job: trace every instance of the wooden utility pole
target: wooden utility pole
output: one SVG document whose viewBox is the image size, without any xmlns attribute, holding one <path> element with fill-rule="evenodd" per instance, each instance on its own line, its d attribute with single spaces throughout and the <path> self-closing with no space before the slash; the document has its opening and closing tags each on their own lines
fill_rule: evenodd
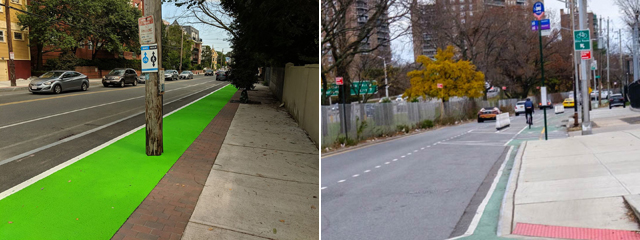
<svg viewBox="0 0 640 240">
<path fill-rule="evenodd" d="M 8 76 L 10 80 L 11 86 L 16 86 L 15 66 L 14 62 L 14 58 L 12 55 L 13 51 L 12 36 L 11 24 L 10 11 L 10 0 L 5 0 L 5 4 L 4 8 L 6 15 L 6 30 L 5 34 L 6 40 L 8 47 L 9 56 L 8 61 Z"/>
<path fill-rule="evenodd" d="M 149 156 L 160 156 L 163 152 L 163 97 L 160 93 L 159 88 L 160 82 L 159 80 L 165 76 L 160 76 L 161 71 L 157 72 L 151 72 L 149 75 L 149 79 L 145 85 L 145 107 L 146 135 L 146 154 Z M 157 46 L 157 58 L 158 70 L 163 70 L 162 65 L 162 46 L 161 48 L 162 38 L 161 31 L 162 23 L 161 0 L 146 0 L 144 6 L 146 16 L 152 15 L 154 19 L 155 35 Z"/>
</svg>

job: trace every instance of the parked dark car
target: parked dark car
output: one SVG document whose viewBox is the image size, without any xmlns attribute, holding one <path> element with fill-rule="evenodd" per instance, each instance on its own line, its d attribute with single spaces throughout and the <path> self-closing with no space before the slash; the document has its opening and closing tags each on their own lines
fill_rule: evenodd
<svg viewBox="0 0 640 240">
<path fill-rule="evenodd" d="M 106 87 L 114 85 L 116 86 L 123 87 L 127 84 L 131 84 L 134 86 L 136 86 L 138 82 L 138 76 L 135 70 L 128 68 L 116 68 L 111 71 L 105 76 L 103 76 L 102 81 L 103 86 Z"/>
<path fill-rule="evenodd" d="M 89 80 L 87 76 L 75 71 L 59 70 L 53 70 L 55 71 L 50 71 L 33 80 L 29 84 L 29 91 L 34 94 L 42 92 L 46 92 L 58 94 L 64 91 L 75 90 L 79 90 L 86 91 L 89 87 Z"/>
<path fill-rule="evenodd" d="M 623 108 L 626 108 L 625 104 L 625 100 L 623 96 L 624 95 L 617 93 L 619 94 L 615 94 L 609 95 L 608 102 L 609 100 L 609 106 L 610 110 L 613 106 L 623 106 Z"/>
<path fill-rule="evenodd" d="M 214 75 L 214 71 L 212 70 L 206 70 L 204 74 L 206 76 L 213 76 Z"/>
<path fill-rule="evenodd" d="M 216 80 L 223 81 L 225 81 L 227 78 L 227 73 L 228 72 L 224 71 L 221 70 L 216 72 Z"/>
<path fill-rule="evenodd" d="M 165 77 L 165 81 L 169 80 L 174 81 L 178 80 L 179 79 L 179 75 L 177 70 L 166 70 L 164 73 Z"/>
</svg>

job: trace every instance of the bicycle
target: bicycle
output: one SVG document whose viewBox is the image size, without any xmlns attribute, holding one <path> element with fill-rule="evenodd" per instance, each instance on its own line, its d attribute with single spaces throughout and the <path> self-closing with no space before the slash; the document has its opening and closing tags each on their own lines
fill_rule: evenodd
<svg viewBox="0 0 640 240">
<path fill-rule="evenodd" d="M 528 126 L 529 124 L 529 129 L 531 129 L 533 118 L 532 120 L 532 115 L 529 115 L 527 120 Z"/>
</svg>

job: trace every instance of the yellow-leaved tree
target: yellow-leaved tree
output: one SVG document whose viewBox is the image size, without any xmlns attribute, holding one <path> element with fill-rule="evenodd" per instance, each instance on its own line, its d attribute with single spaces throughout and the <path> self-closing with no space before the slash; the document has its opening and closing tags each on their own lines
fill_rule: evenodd
<svg viewBox="0 0 640 240">
<path fill-rule="evenodd" d="M 454 60 L 454 50 L 452 46 L 448 46 L 446 50 L 438 49 L 435 57 L 435 61 L 423 55 L 417 57 L 417 62 L 421 63 L 424 68 L 412 71 L 407 74 L 410 79 L 410 88 L 405 91 L 404 96 L 412 99 L 421 96 L 425 99 L 427 97 L 438 98 L 445 102 L 450 98 L 455 96 L 460 97 L 467 97 L 474 98 L 482 96 L 485 82 L 483 73 L 476 70 L 475 65 L 468 61 L 458 60 Z M 438 88 L 438 84 L 442 84 L 442 88 Z"/>
</svg>

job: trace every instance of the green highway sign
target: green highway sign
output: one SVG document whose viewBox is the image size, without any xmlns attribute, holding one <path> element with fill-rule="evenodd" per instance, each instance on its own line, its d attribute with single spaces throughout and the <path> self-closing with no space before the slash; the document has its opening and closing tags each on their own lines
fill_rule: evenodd
<svg viewBox="0 0 640 240">
<path fill-rule="evenodd" d="M 591 30 L 588 29 L 584 30 L 575 30 L 574 33 L 574 50 L 577 51 L 586 50 L 590 50 L 591 48 L 590 31 Z"/>
<path fill-rule="evenodd" d="M 374 79 L 373 81 L 355 81 L 351 83 L 351 85 L 350 89 L 351 95 L 373 94 L 377 92 L 377 83 Z M 338 96 L 339 90 L 339 86 L 334 83 L 330 84 L 329 83 L 329 88 L 325 91 L 327 96 Z"/>
</svg>

